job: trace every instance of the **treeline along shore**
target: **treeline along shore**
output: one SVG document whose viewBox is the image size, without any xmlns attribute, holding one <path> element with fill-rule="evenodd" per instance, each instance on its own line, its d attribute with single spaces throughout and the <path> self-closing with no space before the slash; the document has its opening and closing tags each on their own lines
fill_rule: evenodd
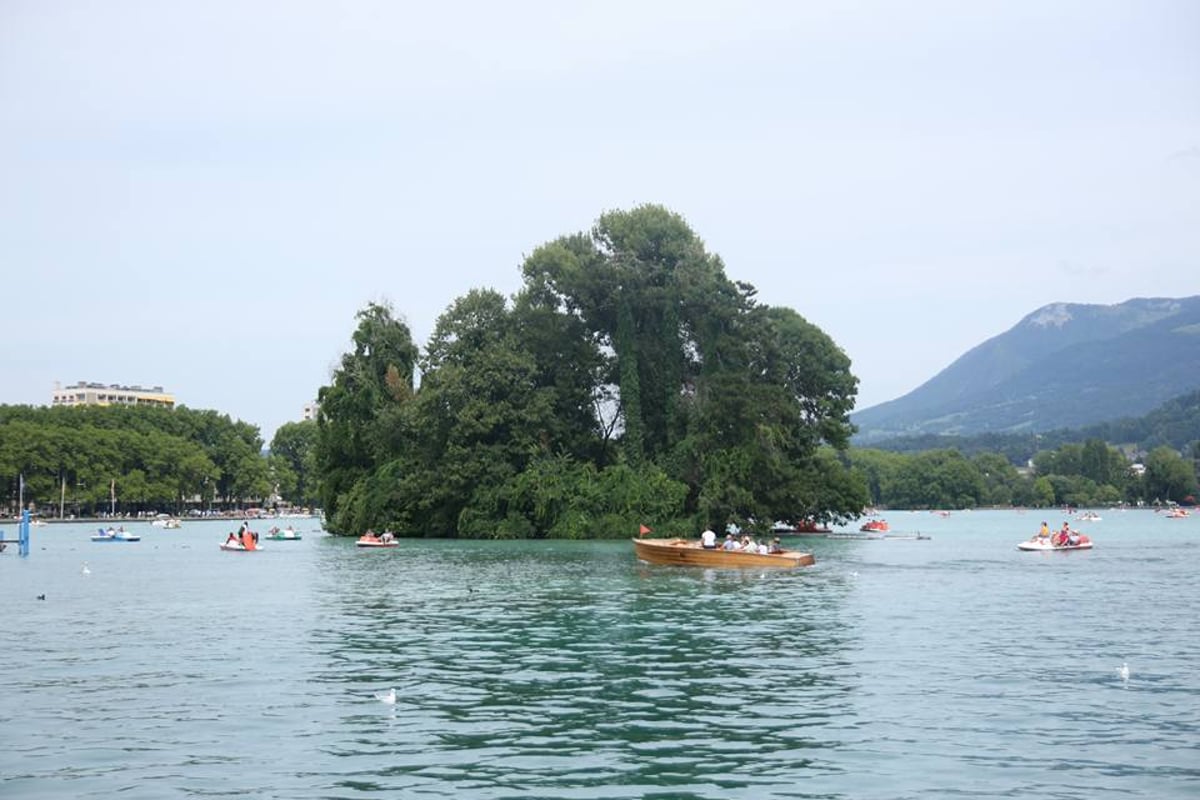
<svg viewBox="0 0 1200 800">
<path fill-rule="evenodd" d="M 1036 453 L 1031 467 L 990 451 L 965 455 L 953 447 L 906 453 L 851 448 L 857 380 L 844 350 L 796 310 L 765 304 L 751 284 L 728 278 L 722 258 L 709 252 L 682 217 L 658 205 L 604 213 L 590 230 L 562 236 L 535 248 L 521 265 L 522 287 L 511 299 L 491 289 L 473 289 L 448 305 L 422 349 L 390 304 L 373 302 L 358 312 L 348 349 L 320 391 L 317 420 L 282 426 L 264 457 L 258 429 L 213 411 L 179 409 L 0 407 L 0 477 L 8 482 L 8 508 L 15 510 L 21 498 L 77 516 L 154 511 L 237 510 L 279 501 L 323 508 L 327 529 L 342 536 L 383 529 L 405 537 L 531 538 L 608 538 L 628 536 L 644 523 L 670 533 L 846 522 L 870 506 L 910 509 L 1191 502 L 1196 492 L 1196 442 L 1190 458 L 1163 444 L 1133 462 L 1111 443 L 1096 437 Z"/>
</svg>

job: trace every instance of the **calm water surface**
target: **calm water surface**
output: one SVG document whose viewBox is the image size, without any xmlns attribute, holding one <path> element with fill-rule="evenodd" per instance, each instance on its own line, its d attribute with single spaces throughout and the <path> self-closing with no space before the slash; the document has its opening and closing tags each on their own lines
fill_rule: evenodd
<svg viewBox="0 0 1200 800">
<path fill-rule="evenodd" d="M 226 523 L 190 522 L 173 532 L 138 524 L 140 543 L 91 543 L 91 525 L 35 527 L 31 556 L 0 553 L 0 797 L 521 798 L 1193 798 L 1200 796 L 1199 517 L 1172 521 L 1144 511 L 1107 512 L 1100 523 L 1076 523 L 1098 542 L 1093 552 L 1021 553 L 1014 548 L 1043 518 L 1033 512 L 895 513 L 892 531 L 923 531 L 931 541 L 801 540 L 819 562 L 800 571 L 721 571 L 640 565 L 628 543 L 407 541 L 394 550 L 360 550 L 303 522 L 300 542 L 267 542 L 261 554 L 221 552 Z M 383 704 L 373 694 L 395 687 L 399 702 Z"/>
</svg>

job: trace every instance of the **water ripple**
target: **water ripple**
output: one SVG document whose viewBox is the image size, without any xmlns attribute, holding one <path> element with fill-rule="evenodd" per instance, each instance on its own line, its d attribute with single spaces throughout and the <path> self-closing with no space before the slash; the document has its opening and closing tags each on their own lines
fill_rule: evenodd
<svg viewBox="0 0 1200 800">
<path fill-rule="evenodd" d="M 1016 515 L 975 513 L 945 521 L 932 542 L 816 541 L 817 567 L 789 572 L 687 570 L 639 565 L 626 543 L 409 541 L 390 551 L 361 551 L 344 541 L 314 535 L 249 556 L 217 551 L 215 530 L 198 524 L 170 534 L 147 533 L 143 550 L 88 550 L 85 530 L 53 529 L 29 560 L 0 556 L 0 601 L 13 612 L 0 631 L 0 726 L 14 734 L 0 757 L 0 795 L 19 797 L 171 797 L 356 798 L 377 797 L 568 798 L 1183 798 L 1200 791 L 1195 749 L 1200 710 L 1192 612 L 1200 595 L 1185 558 L 1172 558 L 1166 544 L 1194 546 L 1195 531 L 1151 529 L 1147 515 L 1122 514 L 1090 553 L 1025 554 L 1014 551 Z M 396 688 L 396 705 L 380 703 L 374 694 Z"/>
</svg>

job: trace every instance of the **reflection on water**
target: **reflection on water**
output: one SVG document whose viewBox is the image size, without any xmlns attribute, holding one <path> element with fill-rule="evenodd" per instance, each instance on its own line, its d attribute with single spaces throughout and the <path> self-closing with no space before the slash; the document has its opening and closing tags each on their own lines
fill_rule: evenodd
<svg viewBox="0 0 1200 800">
<path fill-rule="evenodd" d="M 604 789 L 603 795 L 637 797 L 657 791 L 676 796 L 727 796 L 732 787 L 769 787 L 786 777 L 790 794 L 797 775 L 835 768 L 822 762 L 817 751 L 830 745 L 821 729 L 849 709 L 839 655 L 843 625 L 834 624 L 839 588 L 813 593 L 822 580 L 811 573 L 666 570 L 631 564 L 625 545 L 473 544 L 466 558 L 460 545 L 420 542 L 386 553 L 358 554 L 339 547 L 323 553 L 321 602 L 324 612 L 342 623 L 313 634 L 330 667 L 319 678 L 364 695 L 377 686 L 395 685 L 401 694 L 383 754 L 373 745 L 372 726 L 380 724 L 379 714 L 360 715 L 361 735 L 328 750 L 333 755 L 362 762 L 364 771 L 377 773 L 378 759 L 387 758 L 389 769 L 374 776 L 371 790 L 409 790 L 478 796 L 558 795 L 562 790 Z"/>
<path fill-rule="evenodd" d="M 410 797 L 548 798 L 911 797 L 1178 798 L 1195 796 L 1200 783 L 1194 744 L 1200 718 L 1194 613 L 1200 594 L 1192 575 L 1200 528 L 1171 527 L 1149 514 L 1112 515 L 1095 534 L 1097 550 L 1081 553 L 1017 553 L 1025 521 L 1016 514 L 975 514 L 944 519 L 913 515 L 929 541 L 809 540 L 819 564 L 799 571 L 720 571 L 639 565 L 627 543 L 406 541 L 393 550 L 363 550 L 310 530 L 301 542 L 272 542 L 258 554 L 221 553 L 219 526 L 191 523 L 179 531 L 146 530 L 139 545 L 92 545 L 85 527 L 47 526 L 27 560 L 0 554 L 0 674 L 0 729 L 10 734 L 0 753 L 0 797 L 239 796 L 291 798 Z M 374 697 L 392 687 L 398 694 L 393 706 Z"/>
</svg>

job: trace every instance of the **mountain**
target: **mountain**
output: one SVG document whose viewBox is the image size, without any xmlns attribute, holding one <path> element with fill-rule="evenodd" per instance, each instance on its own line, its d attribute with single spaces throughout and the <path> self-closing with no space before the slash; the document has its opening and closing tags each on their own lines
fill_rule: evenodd
<svg viewBox="0 0 1200 800">
<path fill-rule="evenodd" d="M 1121 418 L 1078 428 L 1063 428 L 1034 434 L 992 432 L 966 436 L 935 434 L 911 435 L 872 442 L 870 447 L 909 454 L 935 450 L 956 449 L 964 456 L 972 457 L 981 453 L 999 453 L 1015 464 L 1024 464 L 1040 450 L 1053 450 L 1067 444 L 1081 444 L 1094 438 L 1133 452 L 1148 452 L 1159 446 L 1167 446 L 1182 453 L 1189 453 L 1200 440 L 1200 389 L 1170 400 L 1143 416 Z"/>
<path fill-rule="evenodd" d="M 1056 303 L 1036 310 L 1009 330 L 972 349 L 927 382 L 900 398 L 857 412 L 850 417 L 859 429 L 854 442 L 864 444 L 898 436 L 933 434 L 971 435 L 989 432 L 1040 432 L 1060 428 L 1074 428 L 1118 418 L 1144 414 L 1170 399 L 1200 387 L 1200 295 L 1184 298 L 1138 298 L 1110 306 Z"/>
</svg>

